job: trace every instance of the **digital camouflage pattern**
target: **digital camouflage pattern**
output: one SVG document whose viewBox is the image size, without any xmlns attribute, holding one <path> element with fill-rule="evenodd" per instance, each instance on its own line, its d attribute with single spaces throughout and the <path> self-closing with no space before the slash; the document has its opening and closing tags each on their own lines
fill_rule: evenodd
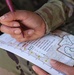
<svg viewBox="0 0 74 75">
<path fill-rule="evenodd" d="M 62 25 L 66 23 L 68 19 L 71 21 L 69 18 L 72 16 L 73 18 L 74 7 L 74 1 L 72 0 L 49 0 L 48 2 L 43 5 L 40 9 L 36 11 L 44 20 L 46 24 L 46 31 L 47 29 L 46 33 L 50 33 L 48 32 L 52 31 L 61 25 Z M 74 20 L 74 19 L 73 19 L 73 20 Z"/>
<path fill-rule="evenodd" d="M 74 16 L 73 11 L 74 13 L 73 9 L 74 11 L 74 0 L 48 0 L 50 1 L 46 0 L 12 0 L 15 8 L 21 10 L 27 10 L 34 11 L 40 15 L 42 17 L 46 24 L 46 33 L 48 33 L 53 30 L 60 26 L 61 24 L 61 28 L 60 29 L 64 30 L 73 34 L 74 34 L 74 21 L 73 23 L 74 19 Z M 33 64 L 28 61 L 26 61 L 26 60 L 19 57 L 9 52 L 3 51 L 5 50 L 0 49 L 0 75 L 36 75 L 32 69 L 31 67 Z M 6 5 L 5 2 L 5 0 L 0 0 L 0 16 L 4 14 L 9 11 L 9 10 Z"/>
</svg>

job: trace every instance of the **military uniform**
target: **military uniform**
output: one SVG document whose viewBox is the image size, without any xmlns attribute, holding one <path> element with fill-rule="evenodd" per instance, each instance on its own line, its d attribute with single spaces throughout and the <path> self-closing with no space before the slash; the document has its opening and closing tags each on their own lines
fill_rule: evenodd
<svg viewBox="0 0 74 75">
<path fill-rule="evenodd" d="M 60 29 L 67 31 L 73 34 L 74 34 L 74 25 L 73 27 L 74 21 L 73 23 L 74 19 L 74 14 L 73 16 L 74 8 L 74 1 L 72 0 L 48 0 L 48 3 L 47 0 L 12 0 L 14 5 L 15 9 L 23 10 L 27 10 L 34 11 L 42 17 L 46 24 L 46 34 L 47 34 L 51 31 L 55 29 L 60 26 L 62 27 Z M 26 60 L 19 57 L 9 52 L 5 51 L 1 49 L 0 50 L 0 75 L 36 75 L 32 69 L 31 67 L 33 64 L 28 61 L 26 61 Z M 9 11 L 7 7 L 6 8 L 5 0 L 0 0 L 0 15 L 2 15 L 7 12 Z"/>
</svg>

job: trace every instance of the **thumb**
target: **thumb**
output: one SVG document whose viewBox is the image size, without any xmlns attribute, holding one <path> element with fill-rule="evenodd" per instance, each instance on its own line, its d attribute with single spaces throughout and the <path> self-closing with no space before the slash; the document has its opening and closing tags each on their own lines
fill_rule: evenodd
<svg viewBox="0 0 74 75">
<path fill-rule="evenodd" d="M 34 65 L 33 67 L 32 65 L 33 70 L 39 75 L 51 75 L 49 74 L 38 67 Z"/>
<path fill-rule="evenodd" d="M 21 20 L 26 19 L 27 15 L 28 15 L 27 12 L 28 11 L 22 10 L 18 10 L 14 12 L 9 12 L 0 17 L 0 21 L 2 22 L 3 21 L 10 21 L 17 20 Z M 26 17 L 23 17 L 24 16 Z"/>
<path fill-rule="evenodd" d="M 53 68 L 65 74 L 67 74 L 71 71 L 69 70 L 72 69 L 72 67 L 64 64 L 55 60 L 51 59 L 50 63 Z"/>
</svg>

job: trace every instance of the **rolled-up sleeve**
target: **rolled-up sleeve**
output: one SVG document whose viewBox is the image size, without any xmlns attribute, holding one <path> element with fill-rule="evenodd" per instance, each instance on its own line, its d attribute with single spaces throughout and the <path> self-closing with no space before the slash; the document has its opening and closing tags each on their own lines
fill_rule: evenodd
<svg viewBox="0 0 74 75">
<path fill-rule="evenodd" d="M 72 0 L 49 0 L 48 2 L 44 4 L 41 8 L 36 11 L 36 13 L 40 15 L 42 17 L 45 22 L 46 26 L 46 34 L 47 34 L 51 31 L 55 29 L 66 22 L 67 18 L 71 17 L 73 13 L 74 7 L 74 1 Z"/>
</svg>

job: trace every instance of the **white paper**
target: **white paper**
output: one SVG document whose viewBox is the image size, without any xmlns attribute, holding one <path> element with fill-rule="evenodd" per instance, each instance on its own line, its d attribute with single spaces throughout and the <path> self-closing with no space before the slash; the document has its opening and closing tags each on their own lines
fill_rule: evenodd
<svg viewBox="0 0 74 75">
<path fill-rule="evenodd" d="M 62 62 L 68 65 L 73 66 L 74 64 L 74 36 L 65 32 L 61 31 L 57 31 L 59 30 L 55 31 L 55 33 L 52 33 L 39 39 L 33 41 L 23 42 L 22 43 L 17 41 L 9 35 L 8 34 L 4 34 L 0 36 L 0 48 L 2 48 L 15 54 L 27 60 L 28 60 L 38 66 L 43 69 L 49 73 L 53 75 L 63 75 L 61 72 L 57 71 L 51 67 L 50 62 L 49 64 L 50 60 L 50 59 L 54 59 Z"/>
</svg>

